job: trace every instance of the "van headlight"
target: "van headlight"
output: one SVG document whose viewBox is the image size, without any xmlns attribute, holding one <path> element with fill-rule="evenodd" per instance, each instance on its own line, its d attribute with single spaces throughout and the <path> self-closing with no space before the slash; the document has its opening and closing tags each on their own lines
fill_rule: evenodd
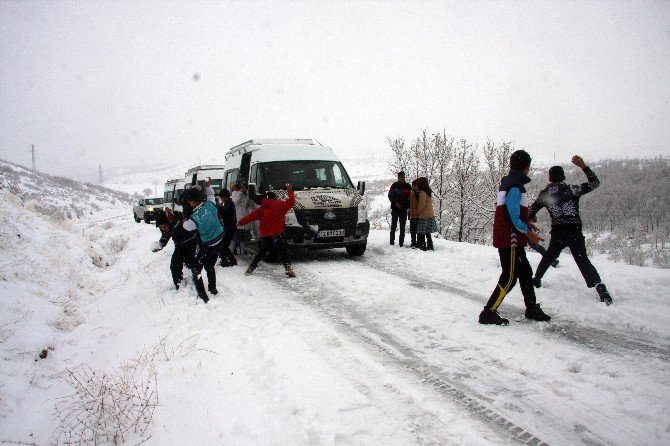
<svg viewBox="0 0 670 446">
<path fill-rule="evenodd" d="M 299 226 L 299 224 L 294 209 L 291 209 L 286 213 L 285 218 L 285 225 L 292 226 Z"/>
<path fill-rule="evenodd" d="M 150 206 L 145 209 L 148 211 L 153 211 L 154 208 Z"/>
<path fill-rule="evenodd" d="M 362 223 L 366 221 L 367 219 L 367 207 L 366 203 L 362 202 L 361 202 L 358 207 L 358 223 Z"/>
</svg>

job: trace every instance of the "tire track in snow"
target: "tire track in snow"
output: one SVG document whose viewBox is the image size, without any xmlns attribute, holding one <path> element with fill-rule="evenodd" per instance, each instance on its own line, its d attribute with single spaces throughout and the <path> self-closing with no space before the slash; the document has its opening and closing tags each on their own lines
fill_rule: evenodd
<svg viewBox="0 0 670 446">
<path fill-rule="evenodd" d="M 637 337 L 630 333 L 622 333 L 590 326 L 584 327 L 572 321 L 557 321 L 553 318 L 551 323 L 546 324 L 545 331 L 565 340 L 576 343 L 588 349 L 596 349 L 611 354 L 623 356 L 623 352 L 637 354 L 643 354 L 658 358 L 666 362 L 670 362 L 670 348 L 659 343 Z M 405 270 L 393 268 L 383 264 L 365 259 L 360 259 L 359 261 L 376 270 L 394 275 L 407 281 L 409 285 L 415 288 L 425 290 L 441 291 L 467 298 L 481 304 L 485 302 L 487 298 L 469 291 L 452 283 L 426 278 L 417 279 Z M 522 319 L 521 323 L 527 322 Z"/>
<path fill-rule="evenodd" d="M 395 340 L 345 300 L 337 297 L 341 292 L 327 284 L 308 282 L 300 278 L 287 280 L 273 272 L 267 274 L 256 274 L 271 280 L 278 286 L 298 298 L 300 302 L 323 314 L 342 328 L 342 332 L 359 340 L 365 347 L 374 349 L 375 353 L 411 375 L 416 377 L 443 397 L 456 403 L 465 409 L 473 416 L 499 432 L 501 436 L 506 437 L 518 444 L 533 446 L 549 446 L 541 438 L 490 407 L 490 399 L 470 389 L 464 389 L 434 366 L 428 364 L 414 353 L 413 349 L 402 344 Z M 589 436 L 589 439 L 583 438 L 584 443 L 594 446 L 603 446 L 604 443 L 588 432 L 583 432 L 581 437 Z M 314 299 L 314 289 L 317 285 L 320 290 L 326 289 L 328 293 L 321 293 L 318 299 Z"/>
</svg>

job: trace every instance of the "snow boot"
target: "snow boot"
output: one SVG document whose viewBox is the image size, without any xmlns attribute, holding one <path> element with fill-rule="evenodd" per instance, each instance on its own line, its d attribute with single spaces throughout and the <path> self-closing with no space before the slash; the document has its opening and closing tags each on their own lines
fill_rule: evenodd
<svg viewBox="0 0 670 446">
<path fill-rule="evenodd" d="M 293 270 L 292 271 L 291 265 L 285 265 L 285 273 L 289 278 L 293 278 L 297 276 L 296 275 Z"/>
<path fill-rule="evenodd" d="M 480 313 L 479 318 L 479 323 L 487 325 L 498 325 L 505 326 L 509 324 L 509 320 L 501 317 L 497 311 L 492 311 L 484 307 L 484 310 Z"/>
<path fill-rule="evenodd" d="M 610 306 L 613 302 L 612 298 L 609 293 L 604 283 L 600 283 L 596 285 L 596 291 L 598 292 L 600 299 L 600 301 L 605 303 L 607 305 L 605 306 Z"/>
<path fill-rule="evenodd" d="M 532 283 L 535 288 L 540 288 L 541 286 L 541 279 L 534 277 L 532 279 Z"/>
<path fill-rule="evenodd" d="M 218 294 L 218 291 L 216 287 L 214 286 L 208 286 L 208 289 L 211 294 L 216 295 Z"/>
<path fill-rule="evenodd" d="M 198 277 L 195 281 L 195 285 L 198 297 L 199 298 L 201 299 L 206 303 L 210 300 L 205 290 L 204 283 L 201 277 Z"/>
<path fill-rule="evenodd" d="M 245 275 L 250 276 L 256 268 L 252 266 L 249 266 L 245 272 Z"/>
<path fill-rule="evenodd" d="M 544 313 L 539 304 L 534 304 L 528 307 L 527 306 L 525 313 L 525 317 L 528 319 L 534 320 L 542 322 L 547 322 L 551 320 L 551 317 Z"/>
</svg>

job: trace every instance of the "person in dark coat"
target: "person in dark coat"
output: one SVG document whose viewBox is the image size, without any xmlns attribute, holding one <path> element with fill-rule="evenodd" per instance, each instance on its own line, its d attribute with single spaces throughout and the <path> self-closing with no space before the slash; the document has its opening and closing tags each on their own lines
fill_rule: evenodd
<svg viewBox="0 0 670 446">
<path fill-rule="evenodd" d="M 237 224 L 236 212 L 235 205 L 232 200 L 230 192 L 225 187 L 218 192 L 222 203 L 218 207 L 219 213 L 222 217 L 224 230 L 220 255 L 221 259 L 220 265 L 223 267 L 234 266 L 238 264 L 237 260 L 230 249 L 230 245 L 236 230 Z"/>
<path fill-rule="evenodd" d="M 224 230 L 218 218 L 218 211 L 216 205 L 210 201 L 204 199 L 201 190 L 194 188 L 185 191 L 185 199 L 193 209 L 190 219 L 183 221 L 183 228 L 188 231 L 197 231 L 199 241 L 194 272 L 200 278 L 203 267 L 207 273 L 209 293 L 217 295 L 215 265 L 221 249 L 220 244 L 224 235 Z M 209 298 L 202 285 L 202 279 L 196 285 L 198 296 L 207 304 Z"/>
<path fill-rule="evenodd" d="M 582 223 L 579 212 L 579 199 L 599 186 L 599 180 L 593 171 L 588 167 L 580 156 L 576 155 L 572 159 L 572 163 L 584 171 L 588 181 L 578 185 L 569 185 L 564 182 L 565 178 L 564 169 L 560 166 L 553 166 L 549 171 L 549 178 L 550 184 L 542 191 L 530 208 L 530 218 L 534 221 L 538 211 L 546 207 L 552 221 L 550 242 L 547 251 L 538 265 L 533 282 L 536 287 L 541 287 L 541 280 L 550 265 L 557 259 L 564 248 L 568 246 L 586 283 L 587 287 L 591 288 L 595 287 L 601 301 L 608 305 L 612 305 L 612 299 L 605 285 L 587 255 L 584 236 L 582 232 Z"/>
<path fill-rule="evenodd" d="M 519 280 L 526 308 L 525 317 L 529 319 L 540 321 L 548 321 L 552 318 L 545 314 L 537 303 L 532 281 L 532 269 L 527 259 L 524 248 L 528 241 L 538 243 L 543 240 L 533 232 L 537 229 L 530 222 L 528 216 L 528 202 L 525 185 L 531 181 L 528 175 L 532 159 L 528 153 L 522 150 L 513 152 L 510 158 L 510 173 L 502 179 L 497 197 L 493 229 L 493 245 L 498 249 L 502 270 L 497 284 L 490 298 L 479 316 L 479 324 L 509 325 L 509 321 L 498 314 L 497 310 L 505 297 Z"/>
<path fill-rule="evenodd" d="M 416 178 L 411 185 L 410 200 L 410 204 L 408 212 L 408 217 L 410 221 L 410 231 L 411 241 L 410 248 L 415 248 L 419 247 L 417 243 L 417 230 L 419 215 L 417 208 L 420 192 L 417 183 Z"/>
<path fill-rule="evenodd" d="M 391 204 L 391 214 L 390 245 L 395 245 L 395 232 L 399 224 L 400 228 L 399 235 L 399 247 L 404 245 L 405 228 L 410 201 L 411 185 L 405 181 L 405 172 L 400 170 L 397 174 L 398 180 L 391 185 L 388 194 L 388 198 Z"/>
<path fill-rule="evenodd" d="M 159 241 L 159 246 L 153 249 L 153 252 L 161 251 L 168 244 L 170 239 L 173 240 L 175 248 L 171 259 L 170 268 L 174 285 L 178 290 L 183 277 L 183 268 L 185 264 L 192 271 L 196 264 L 195 255 L 197 244 L 197 237 L 195 233 L 184 230 L 182 223 L 183 216 L 179 211 L 174 212 L 158 211 L 156 215 L 155 225 L 161 230 L 161 237 Z M 198 276 L 194 274 L 194 283 Z"/>
<path fill-rule="evenodd" d="M 283 236 L 285 228 L 285 215 L 292 208 L 295 203 L 295 196 L 291 184 L 286 184 L 286 188 L 288 192 L 288 200 L 279 200 L 274 192 L 267 192 L 261 203 L 261 206 L 236 223 L 240 226 L 256 220 L 260 220 L 260 228 L 261 244 L 260 249 L 244 274 L 251 275 L 265 255 L 272 250 L 276 251 L 282 259 L 285 269 L 286 274 L 290 277 L 295 277 L 288 254 L 285 247 Z"/>
</svg>

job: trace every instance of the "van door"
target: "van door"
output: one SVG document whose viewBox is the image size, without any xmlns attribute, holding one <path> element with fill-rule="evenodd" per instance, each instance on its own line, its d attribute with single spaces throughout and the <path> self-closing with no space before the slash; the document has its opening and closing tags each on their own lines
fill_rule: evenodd
<svg viewBox="0 0 670 446">
<path fill-rule="evenodd" d="M 240 167 L 239 176 L 240 178 L 245 180 L 245 181 L 249 182 L 249 172 L 251 160 L 252 153 L 250 152 L 242 155 L 241 163 Z"/>
</svg>

